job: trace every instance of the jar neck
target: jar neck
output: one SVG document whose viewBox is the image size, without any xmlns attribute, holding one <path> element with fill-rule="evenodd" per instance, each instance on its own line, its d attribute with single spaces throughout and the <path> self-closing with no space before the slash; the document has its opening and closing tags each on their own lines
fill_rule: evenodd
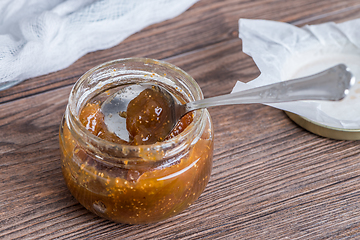
<svg viewBox="0 0 360 240">
<path fill-rule="evenodd" d="M 156 79 L 156 81 L 161 81 L 161 84 L 174 84 L 182 91 L 185 101 L 190 101 L 199 100 L 203 98 L 202 92 L 194 80 L 186 73 L 172 65 L 154 60 L 144 59 L 123 59 L 104 64 L 91 70 L 84 74 L 74 86 L 69 98 L 69 102 L 65 114 L 66 123 L 72 135 L 81 147 L 99 161 L 107 162 L 107 164 L 129 168 L 140 165 L 171 164 L 195 142 L 199 139 L 205 127 L 206 121 L 204 110 L 198 110 L 194 111 L 193 122 L 181 133 L 173 138 L 163 142 L 159 142 L 155 144 L 135 146 L 114 143 L 100 138 L 94 135 L 83 126 L 79 119 L 79 114 L 82 108 L 98 90 L 105 91 L 117 84 L 122 84 L 117 77 L 115 81 L 109 81 L 106 74 L 111 70 L 116 69 L 118 76 L 129 73 L 133 76 L 139 69 L 133 71 L 125 70 L 123 71 L 119 68 L 126 68 L 125 64 L 134 61 L 139 65 L 135 66 L 140 69 L 142 64 L 147 67 L 152 64 L 151 69 L 157 69 L 161 67 L 162 71 L 167 71 L 167 73 L 160 72 L 155 72 L 158 76 L 170 75 L 176 75 L 173 79 L 168 77 Z M 155 74 L 145 69 L 150 76 Z M 144 75 L 144 70 L 141 69 L 141 74 Z"/>
<path fill-rule="evenodd" d="M 134 146 L 130 145 L 119 144 L 102 139 L 94 135 L 83 126 L 77 117 L 72 114 L 68 106 L 65 113 L 65 120 L 72 136 L 80 147 L 99 161 L 102 161 L 110 165 L 124 167 L 125 164 L 127 168 L 137 165 L 155 165 L 158 163 L 165 164 L 171 164 L 180 156 L 185 152 L 195 143 L 196 143 L 204 131 L 206 123 L 206 119 L 204 115 L 197 121 L 190 124 L 185 131 L 173 138 L 163 142 L 159 142 L 155 144 Z M 196 110 L 200 112 L 204 110 Z"/>
</svg>

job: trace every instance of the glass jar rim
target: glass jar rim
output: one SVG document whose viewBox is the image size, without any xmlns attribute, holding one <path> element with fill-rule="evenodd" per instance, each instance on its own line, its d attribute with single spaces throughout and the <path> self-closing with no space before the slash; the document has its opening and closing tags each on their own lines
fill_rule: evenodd
<svg viewBox="0 0 360 240">
<path fill-rule="evenodd" d="M 103 63 L 92 68 L 82 75 L 73 86 L 69 96 L 69 100 L 66 111 L 67 119 L 74 123 L 72 126 L 76 126 L 77 135 L 90 139 L 98 144 L 113 148 L 121 149 L 125 148 L 129 151 L 138 151 L 141 149 L 146 149 L 150 151 L 161 149 L 169 149 L 181 142 L 181 139 L 189 139 L 195 134 L 197 129 L 199 130 L 199 135 L 202 131 L 200 122 L 204 122 L 205 116 L 205 110 L 203 109 L 196 110 L 196 114 L 194 114 L 194 118 L 190 125 L 184 129 L 184 131 L 171 139 L 153 144 L 136 146 L 134 145 L 120 144 L 105 140 L 93 134 L 82 125 L 79 119 L 74 106 L 76 98 L 76 90 L 95 72 L 103 68 L 122 63 L 129 62 L 151 63 L 157 65 L 163 66 L 167 69 L 174 71 L 184 76 L 186 80 L 186 84 L 190 86 L 196 91 L 192 93 L 194 101 L 203 99 L 203 94 L 197 82 L 187 73 L 178 67 L 174 65 L 164 61 L 147 58 L 122 58 Z"/>
</svg>

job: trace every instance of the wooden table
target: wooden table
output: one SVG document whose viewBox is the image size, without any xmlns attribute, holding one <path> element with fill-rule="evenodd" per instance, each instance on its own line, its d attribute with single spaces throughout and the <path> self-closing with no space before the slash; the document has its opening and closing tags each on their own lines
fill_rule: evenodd
<svg viewBox="0 0 360 240">
<path fill-rule="evenodd" d="M 8 239 L 13 238 L 26 239 L 41 238 L 76 239 L 92 238 L 99 239 L 193 239 L 197 238 L 256 239 L 360 239 L 360 149 L 358 141 L 340 141 L 323 138 L 310 133 L 297 126 L 282 111 L 259 104 L 210 108 L 215 130 L 215 144 L 213 169 L 209 184 L 199 199 L 185 211 L 174 217 L 160 223 L 145 225 L 130 225 L 116 224 L 98 217 L 85 209 L 72 197 L 65 184 L 61 173 L 58 134 L 59 123 L 64 112 L 71 87 L 82 74 L 92 67 L 109 60 L 127 57 L 146 57 L 164 60 L 179 66 L 196 79 L 207 97 L 229 93 L 237 80 L 247 82 L 258 76 L 259 72 L 251 58 L 243 53 L 241 41 L 238 37 L 238 18 L 254 18 L 281 21 L 300 26 L 331 21 L 340 22 L 360 17 L 360 2 L 356 0 L 296 0 L 291 1 L 271 0 L 248 1 L 244 0 L 201 0 L 184 13 L 176 18 L 151 26 L 131 36 L 114 48 L 88 54 L 66 69 L 57 72 L 31 79 L 0 93 L 0 238 Z"/>
</svg>

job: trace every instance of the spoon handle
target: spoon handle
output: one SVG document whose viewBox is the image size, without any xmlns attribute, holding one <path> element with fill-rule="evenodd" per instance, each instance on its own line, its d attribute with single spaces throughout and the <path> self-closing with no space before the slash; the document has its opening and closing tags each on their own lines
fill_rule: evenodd
<svg viewBox="0 0 360 240">
<path fill-rule="evenodd" d="M 290 80 L 272 84 L 250 89 L 225 95 L 214 97 L 192 102 L 186 103 L 186 112 L 202 108 L 223 105 L 239 104 L 262 103 L 274 103 L 295 101 L 302 100 L 324 100 L 337 101 L 343 99 L 348 93 L 350 87 L 354 84 L 355 79 L 347 67 L 343 64 L 339 64 L 322 72 L 309 76 L 297 79 Z"/>
</svg>

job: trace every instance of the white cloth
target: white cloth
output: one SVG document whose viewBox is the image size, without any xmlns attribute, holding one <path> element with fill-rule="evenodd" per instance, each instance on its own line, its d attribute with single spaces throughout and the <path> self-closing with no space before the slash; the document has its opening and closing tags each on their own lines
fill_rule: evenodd
<svg viewBox="0 0 360 240">
<path fill-rule="evenodd" d="M 0 90 L 7 88 L 23 80 L 66 68 L 86 53 L 115 46 L 130 35 L 149 25 L 175 17 L 183 12 L 198 0 L 100 0 L 96 1 L 92 0 L 0 0 Z"/>
</svg>

